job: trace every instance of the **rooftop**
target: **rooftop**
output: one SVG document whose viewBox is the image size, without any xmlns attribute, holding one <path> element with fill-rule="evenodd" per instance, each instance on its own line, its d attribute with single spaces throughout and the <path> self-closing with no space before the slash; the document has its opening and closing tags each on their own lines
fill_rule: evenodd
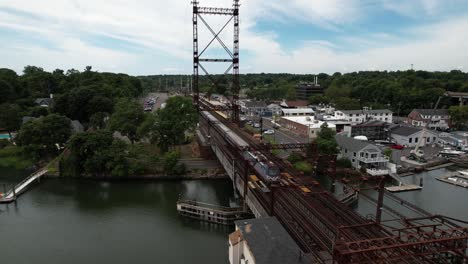
<svg viewBox="0 0 468 264">
<path fill-rule="evenodd" d="M 283 107 L 307 107 L 309 104 L 310 103 L 306 100 L 298 100 L 294 101 L 285 101 L 280 104 Z"/>
<path fill-rule="evenodd" d="M 414 127 L 403 126 L 399 126 L 391 130 L 391 133 L 394 134 L 403 136 L 407 136 L 412 135 L 416 133 L 421 131 L 422 129 Z"/>
<path fill-rule="evenodd" d="M 377 120 L 369 120 L 369 121 L 359 124 L 358 124 L 352 127 L 368 127 L 383 126 L 387 126 L 388 124 L 388 123 L 383 121 Z"/>
<path fill-rule="evenodd" d="M 255 259 L 255 264 L 282 264 L 286 263 L 291 264 L 307 263 L 305 259 L 301 259 L 301 250 L 275 217 L 268 217 L 256 219 L 241 220 L 234 222 L 240 231 L 243 238 L 246 242 Z"/>
<path fill-rule="evenodd" d="M 357 152 L 366 147 L 374 144 L 372 144 L 367 141 L 358 140 L 353 138 L 338 134 L 335 137 L 335 138 L 339 146 L 345 148 L 349 151 L 353 152 Z"/>
<path fill-rule="evenodd" d="M 436 115 L 449 115 L 448 110 L 446 109 L 415 109 L 412 111 L 414 111 L 422 115 L 431 115 L 429 116 Z"/>
<path fill-rule="evenodd" d="M 245 101 L 244 103 L 246 107 L 250 108 L 251 107 L 259 107 L 263 108 L 267 107 L 267 104 L 263 101 Z"/>
<path fill-rule="evenodd" d="M 284 114 L 312 114 L 315 112 L 310 108 L 284 108 L 282 110 Z"/>
<path fill-rule="evenodd" d="M 376 114 L 385 113 L 392 114 L 393 112 L 387 109 L 376 109 L 374 110 L 337 110 L 347 114 L 365 114 L 367 113 L 372 114 Z"/>
<path fill-rule="evenodd" d="M 312 128 L 320 128 L 325 122 L 317 120 L 312 116 L 284 116 L 283 119 L 295 122 L 306 126 L 310 126 Z M 331 128 L 336 128 L 336 126 L 335 124 L 327 123 L 328 127 Z"/>
</svg>

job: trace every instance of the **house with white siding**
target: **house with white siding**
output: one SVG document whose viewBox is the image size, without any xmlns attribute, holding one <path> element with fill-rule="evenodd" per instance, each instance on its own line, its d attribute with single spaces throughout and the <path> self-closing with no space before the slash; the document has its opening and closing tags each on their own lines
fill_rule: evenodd
<svg viewBox="0 0 468 264">
<path fill-rule="evenodd" d="M 390 134 L 391 139 L 394 143 L 408 147 L 414 147 L 418 145 L 423 146 L 429 145 L 437 143 L 439 137 L 438 133 L 434 131 L 428 130 L 423 134 L 423 129 L 414 127 L 400 126 L 395 128 L 391 129 Z"/>
<path fill-rule="evenodd" d="M 359 140 L 339 134 L 335 136 L 337 142 L 339 146 L 339 151 L 338 158 L 345 158 L 350 160 L 352 164 L 353 168 L 358 169 L 365 168 L 368 174 L 373 175 L 385 175 L 389 173 L 387 166 L 389 158 L 384 155 L 379 147 L 367 141 Z"/>
</svg>

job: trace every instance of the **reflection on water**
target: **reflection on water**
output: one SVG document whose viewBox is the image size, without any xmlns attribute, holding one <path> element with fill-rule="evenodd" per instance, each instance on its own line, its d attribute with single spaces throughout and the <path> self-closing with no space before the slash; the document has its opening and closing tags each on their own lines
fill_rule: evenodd
<svg viewBox="0 0 468 264">
<path fill-rule="evenodd" d="M 46 263 L 51 264 L 73 263 L 228 263 L 227 254 L 227 234 L 232 232 L 232 227 L 223 227 L 178 217 L 175 204 L 180 195 L 189 199 L 195 199 L 211 203 L 226 205 L 232 192 L 231 182 L 227 181 L 140 182 L 106 182 L 66 179 L 48 179 L 36 185 L 21 197 L 16 205 L 0 205 L 0 240 L 1 258 L 11 263 Z"/>
</svg>

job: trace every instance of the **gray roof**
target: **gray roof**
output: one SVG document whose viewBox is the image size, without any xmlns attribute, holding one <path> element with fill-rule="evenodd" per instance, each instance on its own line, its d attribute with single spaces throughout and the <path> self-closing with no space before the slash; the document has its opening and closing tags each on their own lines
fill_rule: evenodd
<svg viewBox="0 0 468 264">
<path fill-rule="evenodd" d="M 267 104 L 265 102 L 261 101 L 247 101 L 245 102 L 244 102 L 246 107 L 251 108 L 266 108 L 267 106 Z"/>
<path fill-rule="evenodd" d="M 387 126 L 390 124 L 388 123 L 383 121 L 377 120 L 370 120 L 363 123 L 359 124 L 358 124 L 352 127 L 362 127 L 379 126 Z"/>
<path fill-rule="evenodd" d="M 25 117 L 22 117 L 22 124 L 24 124 L 37 118 L 35 117 L 27 116 L 23 116 Z"/>
<path fill-rule="evenodd" d="M 414 134 L 422 130 L 422 129 L 414 127 L 402 126 L 395 128 L 391 130 L 391 134 L 394 134 L 404 136 L 409 136 Z"/>
<path fill-rule="evenodd" d="M 46 103 L 48 105 L 50 105 L 53 101 L 53 99 L 49 98 L 37 98 L 34 102 L 37 104 L 41 104 Z"/>
<path fill-rule="evenodd" d="M 236 226 L 238 227 L 242 234 L 243 239 L 247 242 L 248 246 L 254 257 L 256 264 L 293 264 L 306 263 L 305 259 L 300 260 L 300 254 L 301 250 L 295 242 L 275 217 L 265 217 L 267 218 L 252 219 L 235 221 Z"/>
<path fill-rule="evenodd" d="M 368 114 L 385 113 L 389 113 L 389 114 L 393 113 L 393 112 L 387 109 L 378 109 L 374 110 L 366 110 L 368 111 L 360 110 L 338 110 L 340 111 L 347 114 L 363 114 L 370 113 Z"/>
<path fill-rule="evenodd" d="M 335 138 L 339 146 L 348 150 L 348 151 L 357 152 L 370 145 L 374 145 L 367 141 L 357 140 L 353 138 L 344 136 L 345 135 L 336 134 Z"/>
<path fill-rule="evenodd" d="M 417 112 L 422 115 L 449 115 L 449 113 L 447 109 L 414 109 L 413 111 Z"/>
<path fill-rule="evenodd" d="M 71 123 L 71 127 L 72 125 L 73 132 L 78 133 L 84 132 L 84 128 L 82 124 L 77 120 L 72 120 Z"/>
</svg>

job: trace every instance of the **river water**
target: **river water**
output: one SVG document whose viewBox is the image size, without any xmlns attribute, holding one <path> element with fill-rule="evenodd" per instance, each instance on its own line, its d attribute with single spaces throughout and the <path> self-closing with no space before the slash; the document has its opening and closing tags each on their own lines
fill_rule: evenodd
<svg viewBox="0 0 468 264">
<path fill-rule="evenodd" d="M 190 263 L 200 263 L 217 264 L 228 263 L 228 255 L 227 236 L 233 229 L 178 217 L 175 204 L 180 194 L 185 198 L 223 205 L 228 205 L 233 188 L 230 180 L 166 182 L 111 182 L 65 179 L 45 179 L 20 197 L 17 204 L 0 205 L 0 259 L 6 263 L 22 264 L 37 263 L 57 264 L 108 263 L 118 264 L 139 263 L 163 263 L 167 264 Z M 468 215 L 466 204 L 468 200 L 468 189 L 441 182 L 434 178 L 449 172 L 445 168 L 403 178 L 406 183 L 418 184 L 422 177 L 424 185 L 422 190 L 396 194 L 431 213 L 441 214 L 467 221 Z M 24 178 L 29 172 L 9 170 L 0 170 L 0 189 L 2 183 L 12 184 Z M 355 210 L 363 215 L 375 214 L 375 205 L 362 197 Z M 408 216 L 416 216 L 390 199 L 385 198 L 385 203 Z M 320 180 L 324 186 L 330 186 L 330 181 L 322 176 Z M 394 217 L 383 209 L 383 219 L 389 219 Z M 375 198 L 376 191 L 364 191 Z"/>
<path fill-rule="evenodd" d="M 233 186 L 228 180 L 167 182 L 103 182 L 67 179 L 45 179 L 20 197 L 17 204 L 0 205 L 0 258 L 2 262 L 18 264 L 35 263 L 59 264 L 106 263 L 120 264 L 137 263 L 166 263 L 170 264 L 187 263 L 228 263 L 227 235 L 234 230 L 230 227 L 217 226 L 179 217 L 176 211 L 176 202 L 181 193 L 185 198 L 223 205 L 228 205 Z M 0 183 L 12 183 L 20 180 L 28 173 L 2 170 L 0 174 Z"/>
<path fill-rule="evenodd" d="M 464 188 L 437 180 L 436 177 L 447 175 L 452 170 L 457 170 L 458 168 L 442 168 L 431 171 L 427 171 L 402 178 L 404 184 L 419 185 L 422 178 L 423 186 L 422 190 L 413 191 L 407 192 L 395 193 L 395 195 L 411 203 L 432 214 L 438 214 L 466 221 L 468 221 L 468 211 L 467 207 L 468 197 L 468 188 Z M 375 215 L 376 211 L 376 204 L 362 195 L 361 196 L 355 210 L 363 216 Z M 418 217 L 422 216 L 396 202 L 386 195 L 384 198 L 384 204 L 407 217 Z M 330 189 L 331 185 L 331 181 L 323 175 L 319 180 L 323 186 Z M 384 220 L 393 219 L 397 217 L 384 208 L 382 215 Z M 378 193 L 374 190 L 364 190 L 362 192 L 372 197 L 376 200 Z M 336 188 L 338 193 L 340 190 L 340 184 L 338 183 Z M 389 186 L 393 184 L 386 184 Z"/>
</svg>

